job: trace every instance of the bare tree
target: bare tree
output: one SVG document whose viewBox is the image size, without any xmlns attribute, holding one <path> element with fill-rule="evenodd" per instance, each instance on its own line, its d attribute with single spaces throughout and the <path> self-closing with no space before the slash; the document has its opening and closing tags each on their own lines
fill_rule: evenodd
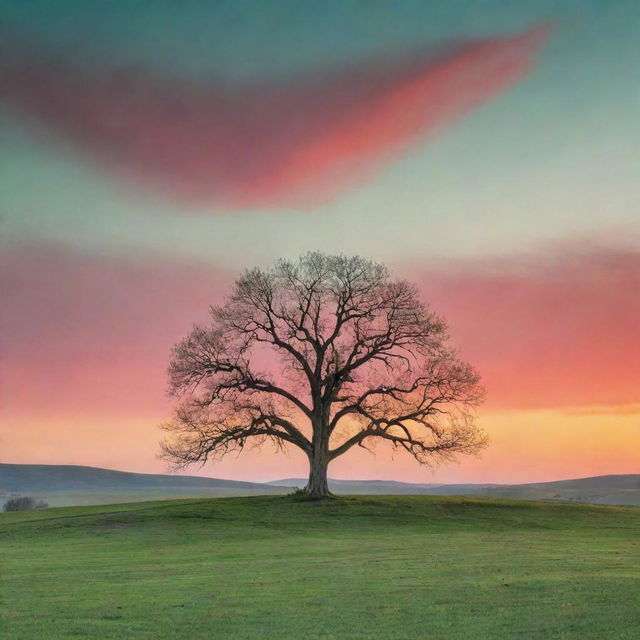
<svg viewBox="0 0 640 640">
<path fill-rule="evenodd" d="M 277 446 L 294 445 L 308 455 L 310 470 L 306 490 L 313 498 L 328 495 L 327 472 L 329 463 L 355 445 L 366 447 L 377 440 L 385 440 L 425 465 L 453 459 L 456 454 L 474 453 L 484 446 L 486 439 L 473 422 L 473 410 L 484 397 L 478 374 L 449 347 L 445 322 L 421 303 L 415 285 L 391 278 L 386 267 L 359 257 L 330 256 L 310 252 L 296 261 L 280 260 L 272 268 L 248 270 L 238 279 L 225 305 L 211 308 L 211 325 L 196 328 L 173 349 L 169 370 L 171 394 L 178 399 L 174 419 L 163 426 L 171 435 L 162 444 L 163 456 L 177 467 L 185 466 L 271 439 Z"/>
</svg>

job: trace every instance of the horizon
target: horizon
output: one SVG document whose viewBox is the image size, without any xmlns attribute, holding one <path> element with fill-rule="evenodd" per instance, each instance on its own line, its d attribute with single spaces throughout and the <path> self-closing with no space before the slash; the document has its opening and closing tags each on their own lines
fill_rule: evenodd
<svg viewBox="0 0 640 640">
<path fill-rule="evenodd" d="M 0 33 L 0 128 L 5 156 L 0 205 L 3 228 L 0 256 L 3 426 L 0 442 L 7 464 L 68 464 L 156 474 L 169 472 L 157 455 L 161 423 L 171 416 L 166 373 L 171 348 L 223 298 L 242 270 L 316 250 L 332 254 L 360 255 L 388 265 L 394 274 L 415 283 L 423 299 L 448 321 L 453 345 L 481 374 L 488 398 L 477 414 L 490 440 L 480 457 L 461 456 L 456 463 L 427 468 L 379 443 L 373 454 L 356 447 L 330 464 L 329 478 L 435 484 L 520 484 L 637 473 L 640 469 L 640 274 L 638 74 L 629 67 L 637 52 L 635 25 L 628 7 L 589 0 L 571 0 L 560 7 L 551 0 L 510 7 L 494 0 L 474 8 L 461 0 L 439 7 L 426 3 L 356 5 L 330 1 L 323 9 L 284 0 L 267 5 L 190 3 L 177 14 L 167 0 L 148 6 L 103 8 L 75 0 L 56 7 L 43 0 L 26 0 L 5 8 Z M 257 483 L 306 476 L 308 462 L 303 453 L 264 445 L 183 473 Z"/>
<path fill-rule="evenodd" d="M 354 478 L 334 477 L 330 475 L 327 480 L 337 482 L 393 482 L 401 484 L 407 484 L 441 486 L 462 484 L 506 486 L 514 486 L 526 484 L 542 484 L 558 482 L 585 480 L 599 478 L 617 477 L 640 476 L 640 473 L 604 474 L 593 476 L 587 476 L 558 478 L 521 483 L 499 483 L 478 481 L 461 483 L 457 482 L 409 482 L 398 480 L 394 478 L 366 478 L 362 477 Z M 96 467 L 91 465 L 75 464 L 25 463 L 0 462 L 0 465 L 39 466 L 73 467 L 145 475 L 163 475 L 181 477 L 193 477 L 216 480 L 244 482 L 259 484 L 268 484 L 276 482 L 284 482 L 290 480 L 306 480 L 306 475 L 296 476 L 279 477 L 268 480 L 255 480 L 239 479 L 190 473 L 172 472 L 149 472 L 101 467 Z"/>
</svg>

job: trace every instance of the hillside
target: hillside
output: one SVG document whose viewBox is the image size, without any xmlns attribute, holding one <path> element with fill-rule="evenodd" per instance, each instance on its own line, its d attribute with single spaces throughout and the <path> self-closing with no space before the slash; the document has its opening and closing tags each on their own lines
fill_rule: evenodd
<svg viewBox="0 0 640 640">
<path fill-rule="evenodd" d="M 177 497 L 213 497 L 286 493 L 292 488 L 270 486 L 264 484 L 194 476 L 132 473 L 85 466 L 53 465 L 0 464 L 0 502 L 4 502 L 10 495 L 29 495 L 46 500 L 51 506 L 68 506 L 82 504 L 104 504 Z"/>
<path fill-rule="evenodd" d="M 625 475 L 608 475 L 541 483 L 536 483 L 508 486 L 499 486 L 485 491 L 486 495 L 535 500 L 570 501 L 597 504 L 622 505 L 631 505 L 640 506 L 640 474 L 629 474 Z"/>
<path fill-rule="evenodd" d="M 0 505 L 11 495 L 29 495 L 45 500 L 52 506 L 104 504 L 187 497 L 223 497 L 290 493 L 295 488 L 303 487 L 307 481 L 302 478 L 289 478 L 266 483 L 256 483 L 195 476 L 132 473 L 85 466 L 0 464 Z M 351 480 L 329 479 L 330 490 L 337 495 L 482 495 L 532 500 L 584 502 L 584 503 L 640 506 L 640 474 L 600 476 L 551 482 L 514 485 L 480 484 L 424 484 L 382 480 Z"/>
<path fill-rule="evenodd" d="M 501 486 L 493 484 L 428 484 L 410 483 L 386 480 L 351 480 L 329 479 L 329 487 L 332 492 L 341 495 L 453 495 L 482 493 L 491 488 Z M 306 486 L 306 479 L 300 478 L 289 478 L 270 482 L 270 486 L 292 486 L 300 488 Z"/>
<path fill-rule="evenodd" d="M 578 638 L 586 640 L 640 637 L 640 611 L 637 606 L 640 577 L 640 509 L 451 497 L 407 496 L 341 497 L 319 503 L 283 496 L 156 502 L 0 514 L 0 545 L 3 550 L 3 577 L 0 588 L 4 640 L 90 637 L 103 639 L 150 638 L 157 640 L 233 639 L 290 640 L 405 640 L 418 638 L 483 640 L 487 638 Z"/>
<path fill-rule="evenodd" d="M 482 495 L 520 499 L 552 501 L 566 501 L 599 504 L 640 506 L 640 474 L 598 476 L 550 482 L 512 485 L 484 484 L 418 484 L 389 481 L 363 480 L 330 480 L 329 485 L 332 493 L 348 495 Z M 274 486 L 292 486 L 303 487 L 306 481 L 300 478 L 289 478 L 268 483 Z"/>
</svg>

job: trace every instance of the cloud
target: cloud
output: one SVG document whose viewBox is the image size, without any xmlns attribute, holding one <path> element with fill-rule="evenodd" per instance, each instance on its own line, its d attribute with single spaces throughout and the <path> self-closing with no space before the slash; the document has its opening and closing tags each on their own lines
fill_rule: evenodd
<svg viewBox="0 0 640 640">
<path fill-rule="evenodd" d="M 631 404 L 639 401 L 640 361 L 640 254 L 623 248 L 583 249 L 570 247 L 527 257 L 500 260 L 468 261 L 451 268 L 420 275 L 423 296 L 449 320 L 452 335 L 466 357 L 480 370 L 489 392 L 489 406 L 504 408 L 531 408 Z"/>
<path fill-rule="evenodd" d="M 602 406 L 598 405 L 581 407 L 568 407 L 562 411 L 564 414 L 574 416 L 635 416 L 640 415 L 640 404 L 626 404 L 610 406 Z"/>
<path fill-rule="evenodd" d="M 451 44 L 440 51 L 417 51 L 413 54 L 366 61 L 358 65 L 329 73 L 311 72 L 305 77 L 253 86 L 235 86 L 219 79 L 202 86 L 141 71 L 116 72 L 83 67 L 6 40 L 0 52 L 0 98 L 22 115 L 37 119 L 97 158 L 111 170 L 180 201 L 211 203 L 222 209 L 310 206 L 334 197 L 382 167 L 414 140 L 435 132 L 518 82 L 532 68 L 536 54 L 548 34 L 548 27 L 540 27 L 515 36 Z"/>
<path fill-rule="evenodd" d="M 50 414 L 83 412 L 137 416 L 162 413 L 166 404 L 166 368 L 171 346 L 197 322 L 206 319 L 209 305 L 221 299 L 228 280 L 220 270 L 196 263 L 185 264 L 149 259 L 142 261 L 129 257 L 91 256 L 66 250 L 55 245 L 16 245 L 3 248 L 0 258 L 0 287 L 3 299 L 3 309 L 0 315 L 0 348 L 2 356 L 3 402 L 5 411 Z"/>
<path fill-rule="evenodd" d="M 206 320 L 209 304 L 221 301 L 236 275 L 203 263 L 186 263 L 125 257 L 91 256 L 48 245 L 15 245 L 0 254 L 0 287 L 3 297 L 0 330 L 4 407 L 15 412 L 61 413 L 83 411 L 134 416 L 147 415 L 161 416 L 167 409 L 165 372 L 171 346 L 191 329 L 192 323 Z M 623 249 L 541 253 L 526 259 L 464 261 L 439 270 L 413 272 L 409 277 L 419 283 L 424 298 L 449 321 L 451 334 L 463 356 L 479 368 L 489 392 L 487 409 L 591 408 L 599 406 L 637 405 L 640 374 L 640 295 L 640 255 Z"/>
<path fill-rule="evenodd" d="M 549 479 L 564 474 L 584 475 L 625 471 L 634 463 L 627 444 L 637 438 L 638 381 L 640 377 L 640 295 L 640 255 L 620 248 L 556 250 L 513 259 L 469 260 L 410 274 L 434 309 L 446 316 L 463 356 L 479 368 L 489 392 L 489 401 L 481 413 L 481 422 L 491 434 L 492 445 L 482 461 L 466 460 L 464 470 L 475 480 Z M 2 449 L 11 460 L 104 465 L 134 469 L 161 470 L 153 458 L 160 435 L 156 425 L 170 414 L 165 389 L 169 348 L 196 323 L 206 319 L 209 305 L 222 300 L 236 274 L 202 263 L 77 253 L 54 245 L 15 245 L 0 252 L 0 346 L 3 420 Z M 217 475 L 274 477 L 283 459 L 249 455 L 217 465 Z M 335 473 L 356 476 L 367 468 L 369 475 L 391 477 L 395 470 L 383 450 L 376 460 L 356 453 L 338 464 Z M 405 480 L 421 477 L 416 467 L 407 466 Z M 305 465 L 294 456 L 285 462 L 288 469 Z M 454 468 L 441 479 L 456 480 L 461 472 Z"/>
</svg>

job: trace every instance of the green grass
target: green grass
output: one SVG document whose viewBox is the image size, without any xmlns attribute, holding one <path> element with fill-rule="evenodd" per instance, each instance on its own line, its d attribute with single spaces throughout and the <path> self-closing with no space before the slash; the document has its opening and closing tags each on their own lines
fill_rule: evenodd
<svg viewBox="0 0 640 640">
<path fill-rule="evenodd" d="M 59 509 L 0 515 L 2 637 L 6 640 L 71 638 L 208 639 L 312 639 L 541 638 L 640 638 L 640 509 L 428 496 L 349 497 L 318 503 L 280 496 L 174 501 Z"/>
</svg>

